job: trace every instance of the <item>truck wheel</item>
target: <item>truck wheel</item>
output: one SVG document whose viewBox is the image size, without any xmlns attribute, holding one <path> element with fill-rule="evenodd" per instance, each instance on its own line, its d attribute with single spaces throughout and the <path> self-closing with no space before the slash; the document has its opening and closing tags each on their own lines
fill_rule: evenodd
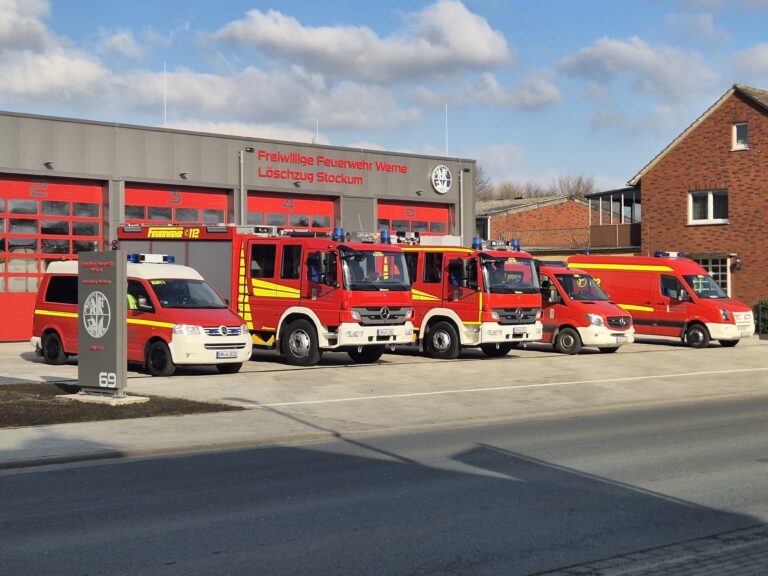
<svg viewBox="0 0 768 576">
<path fill-rule="evenodd" d="M 738 339 L 734 340 L 719 340 L 719 343 L 724 347 L 733 347 L 737 345 L 739 341 Z"/>
<path fill-rule="evenodd" d="M 689 346 L 695 348 L 703 348 L 707 346 L 710 340 L 709 334 L 706 328 L 700 324 L 693 324 L 685 331 L 685 343 Z"/>
<path fill-rule="evenodd" d="M 482 344 L 481 349 L 487 356 L 492 357 L 501 357 L 505 356 L 510 352 L 514 345 L 515 344 L 509 343 L 497 343 L 495 344 Z"/>
<path fill-rule="evenodd" d="M 598 350 L 602 353 L 614 353 L 620 348 L 618 347 L 599 347 Z"/>
<path fill-rule="evenodd" d="M 225 364 L 217 364 L 216 366 L 219 373 L 224 374 L 233 374 L 239 372 L 242 367 L 243 363 L 227 363 Z"/>
<path fill-rule="evenodd" d="M 283 334 L 282 343 L 282 352 L 289 364 L 299 366 L 308 366 L 317 364 L 322 356 L 318 346 L 318 340 L 314 326 L 308 321 L 304 319 L 300 319 L 292 322 L 287 326 Z"/>
<path fill-rule="evenodd" d="M 429 328 L 426 337 L 426 350 L 429 356 L 436 359 L 456 359 L 459 355 L 460 349 L 458 333 L 452 324 L 448 322 L 442 321 L 436 323 Z"/>
<path fill-rule="evenodd" d="M 350 349 L 347 353 L 354 362 L 362 364 L 367 364 L 375 362 L 381 358 L 385 350 L 385 346 L 361 346 L 356 348 Z"/>
<path fill-rule="evenodd" d="M 66 363 L 68 357 L 64 350 L 61 339 L 57 332 L 48 332 L 43 336 L 41 344 L 43 358 L 47 364 L 58 365 Z"/>
<path fill-rule="evenodd" d="M 559 331 L 555 341 L 555 348 L 558 352 L 571 355 L 576 354 L 581 350 L 582 344 L 577 331 L 572 328 L 566 327 Z"/>
<path fill-rule="evenodd" d="M 158 340 L 151 343 L 148 348 L 146 354 L 146 367 L 148 372 L 153 376 L 171 376 L 175 371 L 176 367 L 172 359 L 171 353 L 166 343 Z"/>
</svg>

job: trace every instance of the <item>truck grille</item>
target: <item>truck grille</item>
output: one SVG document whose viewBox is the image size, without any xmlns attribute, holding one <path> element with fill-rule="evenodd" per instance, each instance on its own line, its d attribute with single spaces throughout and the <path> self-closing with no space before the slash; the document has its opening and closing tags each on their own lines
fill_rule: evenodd
<svg viewBox="0 0 768 576">
<path fill-rule="evenodd" d="M 741 329 L 747 329 L 752 327 L 754 323 L 753 315 L 752 312 L 735 312 L 733 313 L 736 325 Z"/>
<path fill-rule="evenodd" d="M 627 316 L 614 316 L 612 317 L 607 317 L 607 323 L 610 328 L 619 329 L 628 329 L 631 325 L 631 317 Z"/>
<path fill-rule="evenodd" d="M 241 336 L 241 326 L 216 326 L 214 327 L 204 327 L 205 334 L 208 336 L 218 337 L 219 336 Z"/>
<path fill-rule="evenodd" d="M 210 350 L 237 350 L 245 348 L 246 344 L 244 343 L 236 343 L 226 344 L 223 343 L 219 344 L 204 344 L 205 349 Z"/>
<path fill-rule="evenodd" d="M 499 323 L 503 325 L 524 324 L 531 324 L 535 322 L 540 310 L 537 308 L 494 308 L 493 312 L 497 313 L 499 318 Z"/>
<path fill-rule="evenodd" d="M 360 324 L 365 325 L 393 325 L 404 324 L 407 317 L 412 309 L 408 307 L 376 306 L 378 307 L 363 307 L 353 308 L 352 310 L 360 314 Z"/>
</svg>

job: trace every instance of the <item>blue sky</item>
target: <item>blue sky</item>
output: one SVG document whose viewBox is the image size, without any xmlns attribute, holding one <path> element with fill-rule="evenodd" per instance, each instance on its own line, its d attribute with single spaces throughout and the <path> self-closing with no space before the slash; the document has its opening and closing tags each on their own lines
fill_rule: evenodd
<svg viewBox="0 0 768 576">
<path fill-rule="evenodd" d="M 735 82 L 768 89 L 768 0 L 537 0 L 326 1 L 157 0 L 0 0 L 0 109 L 271 138 L 427 154 L 445 154 L 447 104 L 447 155 L 477 159 L 492 181 L 532 181 L 546 185 L 559 173 L 593 175 L 601 189 L 621 186 Z"/>
</svg>

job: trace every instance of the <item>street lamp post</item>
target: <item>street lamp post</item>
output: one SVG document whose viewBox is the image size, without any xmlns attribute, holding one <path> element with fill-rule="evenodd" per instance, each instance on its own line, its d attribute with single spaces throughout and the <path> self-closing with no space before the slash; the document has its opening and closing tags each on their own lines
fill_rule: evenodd
<svg viewBox="0 0 768 576">
<path fill-rule="evenodd" d="M 256 148 L 250 147 L 245 147 L 239 151 L 239 224 L 243 225 L 247 225 L 247 194 L 245 189 L 244 174 L 244 153 L 254 153 Z"/>
</svg>

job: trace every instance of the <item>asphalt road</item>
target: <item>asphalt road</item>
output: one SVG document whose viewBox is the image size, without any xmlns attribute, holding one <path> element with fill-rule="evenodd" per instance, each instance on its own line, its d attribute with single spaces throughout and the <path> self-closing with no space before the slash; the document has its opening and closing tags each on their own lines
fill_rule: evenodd
<svg viewBox="0 0 768 576">
<path fill-rule="evenodd" d="M 0 575 L 55 574 L 210 575 L 221 574 L 529 574 L 747 527 L 768 521 L 768 483 L 764 482 L 768 456 L 768 395 L 749 395 L 606 410 L 481 426 L 373 436 L 340 437 L 339 441 L 165 458 L 106 462 L 3 472 L 0 477 Z"/>
</svg>

